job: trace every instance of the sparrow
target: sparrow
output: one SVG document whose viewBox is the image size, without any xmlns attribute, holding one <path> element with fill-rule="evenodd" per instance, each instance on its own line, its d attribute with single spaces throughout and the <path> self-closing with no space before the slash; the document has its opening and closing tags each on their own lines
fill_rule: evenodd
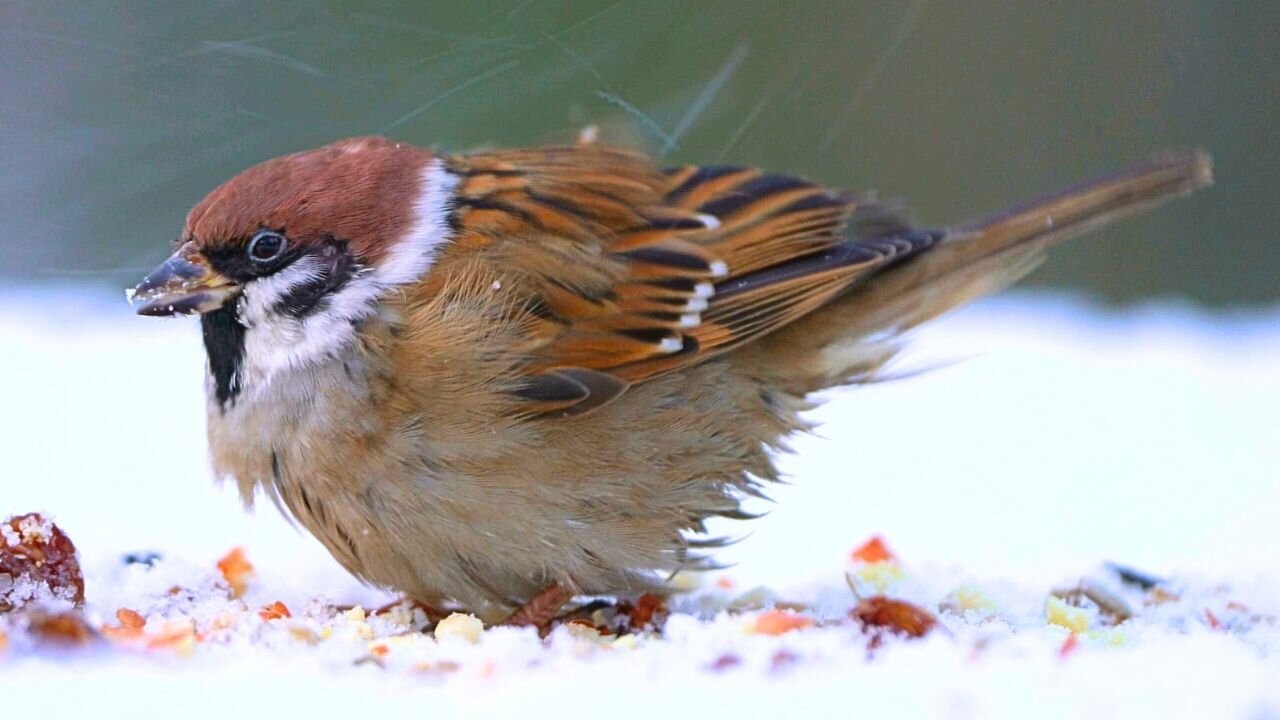
<svg viewBox="0 0 1280 720">
<path fill-rule="evenodd" d="M 705 522 L 712 517 L 748 518 L 740 503 L 779 478 L 770 453 L 808 425 L 803 415 L 822 389 L 874 380 L 913 327 L 953 307 L 1006 286 L 1031 270 L 1054 243 L 1211 183 L 1211 159 L 1201 151 L 1176 152 L 969 224 L 937 229 L 916 226 L 891 204 L 754 167 L 689 165 L 662 170 L 642 154 L 597 143 L 448 155 L 379 137 L 356 137 L 262 162 L 217 187 L 190 211 L 171 257 L 133 288 L 132 301 L 141 316 L 199 315 L 207 361 L 207 433 L 215 475 L 235 481 L 247 506 L 259 490 L 322 543 L 352 575 L 432 607 L 452 604 L 526 624 L 544 623 L 577 595 L 621 596 L 651 590 L 676 571 L 708 568 L 721 538 L 707 537 Z"/>
</svg>

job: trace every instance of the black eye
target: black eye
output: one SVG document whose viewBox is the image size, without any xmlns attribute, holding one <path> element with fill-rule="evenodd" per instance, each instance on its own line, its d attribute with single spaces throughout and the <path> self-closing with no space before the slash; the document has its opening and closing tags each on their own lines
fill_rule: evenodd
<svg viewBox="0 0 1280 720">
<path fill-rule="evenodd" d="M 249 256 L 254 262 L 265 263 L 277 259 L 283 253 L 287 243 L 286 238 L 279 233 L 266 230 L 258 232 L 249 243 L 247 250 Z"/>
</svg>

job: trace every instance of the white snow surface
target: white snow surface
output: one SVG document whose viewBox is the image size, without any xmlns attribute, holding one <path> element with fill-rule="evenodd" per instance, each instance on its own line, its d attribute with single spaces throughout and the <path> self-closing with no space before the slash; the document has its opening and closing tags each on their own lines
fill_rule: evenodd
<svg viewBox="0 0 1280 720">
<path fill-rule="evenodd" d="M 196 322 L 135 318 L 121 297 L 79 289 L 0 290 L 1 513 L 48 512 L 80 548 L 92 624 L 114 624 L 118 607 L 145 615 L 148 633 L 175 618 L 193 618 L 201 631 L 230 613 L 236 624 L 183 651 L 115 646 L 71 654 L 29 648 L 14 635 L 0 655 L 0 712 L 6 717 L 290 717 L 622 717 L 701 716 L 1051 718 L 1157 717 L 1280 718 L 1280 378 L 1280 312 L 1213 313 L 1171 303 L 1114 311 L 1062 296 L 1012 294 L 980 303 L 920 330 L 898 369 L 937 368 L 903 380 L 835 392 L 812 416 L 822 424 L 815 435 L 798 437 L 780 461 L 791 482 L 774 488 L 766 517 L 716 528 L 744 539 L 718 555 L 731 566 L 676 603 L 662 635 L 641 634 L 634 649 L 577 637 L 561 627 L 544 643 L 530 630 L 488 629 L 477 644 L 435 640 L 382 617 L 363 622 L 336 612 L 333 604 L 378 607 L 394 597 L 354 581 L 308 536 L 294 529 L 265 501 L 253 515 L 243 512 L 232 488 L 211 481 L 203 432 L 203 359 Z M 891 638 L 871 655 L 860 627 L 843 619 L 856 600 L 845 581 L 850 550 L 879 533 L 899 558 L 901 575 L 884 590 L 936 612 L 951 590 L 976 587 L 994 609 L 939 615 L 945 628 L 917 642 Z M 1049 589 L 1092 577 L 1124 594 L 1139 615 L 1115 629 L 1093 625 L 1063 657 L 1067 629 L 1044 622 Z M 804 603 L 822 626 L 771 636 L 744 632 L 758 612 L 714 612 L 724 601 L 760 585 L 780 600 Z M 1176 601 L 1150 607 L 1101 567 L 1110 559 L 1165 577 Z M 214 562 L 239 545 L 257 569 L 244 600 L 229 600 Z M 277 600 L 289 606 L 293 619 L 261 621 L 253 611 Z M 162 554 L 154 568 L 123 564 L 122 555 L 141 550 Z M 383 664 L 355 662 L 393 634 Z M 298 639 L 308 632 L 329 637 L 311 645 Z"/>
</svg>

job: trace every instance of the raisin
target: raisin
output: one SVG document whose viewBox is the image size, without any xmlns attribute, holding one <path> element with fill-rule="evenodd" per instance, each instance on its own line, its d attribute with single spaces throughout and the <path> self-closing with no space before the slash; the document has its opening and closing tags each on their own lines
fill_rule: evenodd
<svg viewBox="0 0 1280 720">
<path fill-rule="evenodd" d="M 27 631 L 30 637 L 39 645 L 48 647 L 71 648 L 87 645 L 98 640 L 99 636 L 79 612 L 46 613 L 40 610 L 32 610 L 27 615 L 28 626 Z"/>
<path fill-rule="evenodd" d="M 865 631 L 873 633 L 887 631 L 893 634 L 914 638 L 922 637 L 930 632 L 937 624 L 936 618 L 924 609 L 906 602 L 882 596 L 875 596 L 863 600 L 852 610 L 851 616 L 861 624 Z"/>
<path fill-rule="evenodd" d="M 84 581 L 75 547 L 67 535 L 51 522 L 38 513 L 12 516 L 0 524 L 0 613 L 7 613 L 33 603 L 49 600 L 70 601 L 77 608 L 84 608 Z"/>
</svg>

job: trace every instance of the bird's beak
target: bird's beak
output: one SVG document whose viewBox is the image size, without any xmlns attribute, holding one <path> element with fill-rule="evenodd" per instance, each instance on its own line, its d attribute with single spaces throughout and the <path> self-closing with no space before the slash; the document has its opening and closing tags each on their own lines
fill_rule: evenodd
<svg viewBox="0 0 1280 720">
<path fill-rule="evenodd" d="M 214 270 L 203 256 L 190 243 L 186 243 L 167 260 L 146 276 L 137 286 L 127 293 L 138 315 L 149 316 L 167 316 L 202 313 L 218 309 L 239 293 L 240 286 Z"/>
</svg>

